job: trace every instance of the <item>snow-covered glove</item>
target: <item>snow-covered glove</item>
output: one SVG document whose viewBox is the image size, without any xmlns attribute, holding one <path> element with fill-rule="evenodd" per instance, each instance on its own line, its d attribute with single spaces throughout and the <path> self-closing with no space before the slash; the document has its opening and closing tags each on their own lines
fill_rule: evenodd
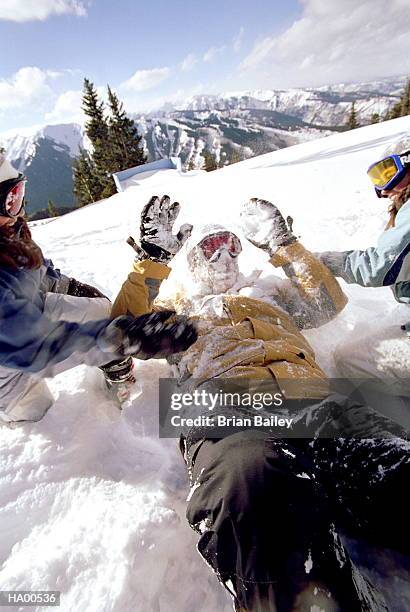
<svg viewBox="0 0 410 612">
<path fill-rule="evenodd" d="M 245 236 L 251 243 L 267 252 L 272 256 L 280 246 L 284 246 L 295 242 L 296 238 L 289 229 L 284 218 L 278 208 L 270 202 L 262 199 L 252 198 L 241 206 L 240 219 L 242 230 Z"/>
<path fill-rule="evenodd" d="M 79 297 L 100 298 L 104 298 L 109 299 L 105 295 L 96 288 L 87 284 L 81 282 L 71 277 L 70 279 L 67 291 L 67 295 Z"/>
<path fill-rule="evenodd" d="M 141 214 L 140 233 L 139 246 L 131 236 L 127 242 L 132 246 L 137 253 L 137 259 L 149 259 L 163 263 L 168 263 L 181 248 L 191 233 L 193 225 L 187 224 L 182 225 L 176 236 L 172 232 L 173 225 L 180 211 L 180 206 L 178 202 L 171 203 L 170 199 L 166 194 L 160 199 L 156 196 L 152 196 L 150 200 L 145 206 Z"/>
<path fill-rule="evenodd" d="M 99 345 L 105 350 L 114 350 L 125 356 L 130 355 L 143 360 L 154 358 L 164 358 L 168 356 L 188 349 L 197 339 L 197 332 L 195 326 L 187 321 L 186 317 L 178 316 L 171 310 L 166 310 L 155 313 L 147 314 L 135 318 L 127 316 L 119 317 L 112 322 L 98 341 Z"/>
</svg>

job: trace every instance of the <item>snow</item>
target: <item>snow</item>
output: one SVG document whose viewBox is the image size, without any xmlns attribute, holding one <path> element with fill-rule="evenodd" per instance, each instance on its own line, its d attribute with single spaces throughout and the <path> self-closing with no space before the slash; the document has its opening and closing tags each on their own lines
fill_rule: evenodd
<svg viewBox="0 0 410 612">
<path fill-rule="evenodd" d="M 2 589 L 59 589 L 62 593 L 60 611 L 115 612 L 192 612 L 230 612 L 231 601 L 195 551 L 196 536 L 188 526 L 184 517 L 188 484 L 176 440 L 158 440 L 157 380 L 170 372 L 165 361 L 139 362 L 136 366 L 142 393 L 121 414 L 105 396 L 99 371 L 82 366 L 58 376 L 50 384 L 57 401 L 41 422 L 14 429 L 0 428 L 0 578 Z M 63 272 L 95 285 L 113 297 L 130 269 L 133 253 L 125 241 L 130 234 L 135 236 L 141 209 L 153 194 L 167 194 L 182 204 L 178 223 L 235 225 L 241 202 L 255 196 L 274 201 L 285 214 L 294 217 L 294 230 L 308 248 L 315 250 L 357 248 L 374 244 L 385 223 L 385 201 L 376 198 L 366 178 L 366 167 L 380 155 L 387 145 L 410 130 L 410 117 L 406 117 L 309 142 L 254 158 L 211 173 L 160 172 L 107 200 L 33 227 L 34 236 L 45 252 Z M 316 351 L 319 363 L 330 375 L 333 371 L 332 352 L 344 335 L 392 313 L 397 306 L 388 290 L 343 286 L 351 301 L 337 320 L 306 334 Z M 269 266 L 266 256 L 242 238 L 241 272 L 250 279 L 257 269 L 266 286 L 282 273 Z M 172 276 L 164 285 L 164 292 L 174 284 L 187 282 L 182 252 L 174 259 Z"/>
</svg>

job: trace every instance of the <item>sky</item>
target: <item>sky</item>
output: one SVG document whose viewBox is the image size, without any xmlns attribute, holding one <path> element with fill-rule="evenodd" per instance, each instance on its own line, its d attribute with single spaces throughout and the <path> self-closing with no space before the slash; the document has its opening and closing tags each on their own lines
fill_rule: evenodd
<svg viewBox="0 0 410 612">
<path fill-rule="evenodd" d="M 240 90 L 319 86 L 333 83 L 363 81 L 410 73 L 409 57 L 410 23 L 409 0 L 322 0 L 190 0 L 152 0 L 148 3 L 133 0 L 0 0 L 0 131 L 41 124 L 81 121 L 81 90 L 84 77 L 91 78 L 103 96 L 107 83 L 118 92 L 128 111 L 143 112 L 160 108 L 167 102 L 176 103 L 198 94 L 214 94 Z"/>
</svg>

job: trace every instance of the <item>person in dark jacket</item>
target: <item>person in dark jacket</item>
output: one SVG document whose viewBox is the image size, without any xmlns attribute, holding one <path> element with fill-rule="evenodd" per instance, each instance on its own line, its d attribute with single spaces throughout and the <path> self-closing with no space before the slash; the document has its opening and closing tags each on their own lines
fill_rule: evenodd
<svg viewBox="0 0 410 612">
<path fill-rule="evenodd" d="M 389 221 L 377 244 L 364 250 L 356 250 L 341 252 L 331 251 L 317 254 L 318 258 L 337 276 L 349 283 L 353 283 L 368 287 L 391 287 L 393 294 L 399 305 L 389 320 L 378 322 L 377 328 L 366 334 L 355 334 L 354 339 L 342 343 L 335 353 L 336 364 L 342 376 L 352 379 L 370 379 L 376 389 L 393 395 L 410 396 L 410 205 L 410 134 L 397 142 L 385 152 L 381 160 L 371 165 L 368 171 L 378 197 L 389 198 Z"/>
<path fill-rule="evenodd" d="M 0 423 L 40 420 L 54 401 L 44 379 L 81 364 L 101 366 L 108 364 L 107 377 L 118 378 L 118 369 L 129 372 L 132 367 L 132 355 L 139 358 L 162 357 L 187 348 L 197 337 L 193 326 L 175 318 L 171 321 L 172 311 L 140 317 L 123 316 L 112 319 L 110 302 L 99 290 L 60 273 L 49 260 L 45 259 L 38 245 L 33 241 L 29 227 L 23 217 L 24 207 L 25 178 L 0 154 Z"/>
</svg>

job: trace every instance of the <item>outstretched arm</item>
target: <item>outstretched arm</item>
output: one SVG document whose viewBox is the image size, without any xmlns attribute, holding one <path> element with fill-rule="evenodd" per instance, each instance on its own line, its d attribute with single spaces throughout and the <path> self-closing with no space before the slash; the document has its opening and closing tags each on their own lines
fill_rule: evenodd
<svg viewBox="0 0 410 612">
<path fill-rule="evenodd" d="M 348 300 L 331 271 L 300 243 L 296 241 L 293 245 L 281 246 L 269 261 L 276 267 L 282 267 L 289 280 L 289 287 L 281 295 L 281 306 L 290 313 L 299 328 L 314 328 L 325 324 L 331 320 L 344 308 Z"/>
<path fill-rule="evenodd" d="M 45 259 L 44 263 L 46 270 L 42 284 L 42 289 L 46 292 L 65 294 L 80 297 L 100 298 L 103 297 L 109 299 L 105 295 L 96 288 L 92 286 L 62 274 L 59 269 L 56 269 L 50 259 Z"/>
<path fill-rule="evenodd" d="M 347 299 L 330 270 L 298 242 L 287 226 L 283 216 L 275 205 L 264 200 L 253 198 L 242 207 L 241 216 L 242 227 L 246 237 L 256 246 L 267 252 L 270 256 L 270 262 L 276 267 L 282 267 L 289 279 L 288 291 L 284 290 L 280 297 L 275 295 L 275 299 L 279 299 L 280 305 L 292 315 L 296 324 L 301 328 L 317 327 L 326 323 L 342 310 L 347 303 Z"/>
<path fill-rule="evenodd" d="M 153 303 L 159 291 L 162 281 L 169 276 L 170 269 L 167 265 L 180 249 L 192 230 L 192 226 L 187 224 L 182 226 L 176 236 L 172 232 L 172 227 L 179 213 L 180 205 L 176 202 L 172 203 L 169 197 L 165 195 L 161 199 L 153 195 L 142 211 L 138 243 L 131 237 L 127 242 L 137 251 L 132 271 L 123 285 L 114 303 L 112 310 L 113 318 L 122 314 L 129 314 L 136 316 L 151 312 Z"/>
<path fill-rule="evenodd" d="M 395 226 L 385 231 L 380 237 L 376 247 L 370 247 L 365 250 L 355 250 L 343 252 L 326 252 L 317 254 L 318 258 L 337 276 L 342 278 L 349 283 L 355 283 L 363 286 L 378 287 L 391 285 L 395 283 L 404 267 L 409 264 L 410 246 L 410 204 L 401 209 L 397 215 Z"/>
</svg>

